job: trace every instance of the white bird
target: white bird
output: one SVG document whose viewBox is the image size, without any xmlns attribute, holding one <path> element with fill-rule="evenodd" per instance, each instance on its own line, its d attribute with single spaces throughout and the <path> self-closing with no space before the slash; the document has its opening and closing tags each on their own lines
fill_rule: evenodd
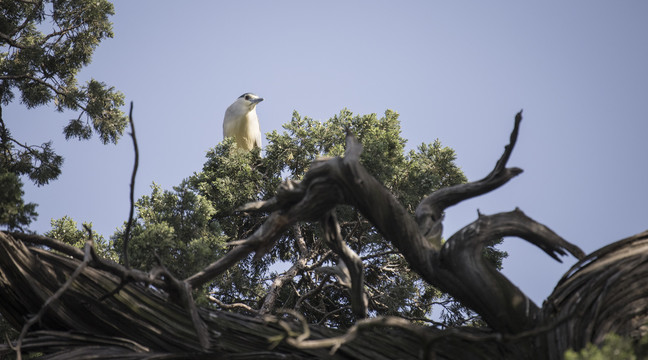
<svg viewBox="0 0 648 360">
<path fill-rule="evenodd" d="M 265 99 L 251 93 L 245 93 L 227 108 L 224 118 L 223 129 L 224 138 L 233 136 L 239 148 L 248 151 L 252 150 L 254 146 L 261 148 L 261 134 L 258 117 L 256 111 L 256 105 Z"/>
</svg>

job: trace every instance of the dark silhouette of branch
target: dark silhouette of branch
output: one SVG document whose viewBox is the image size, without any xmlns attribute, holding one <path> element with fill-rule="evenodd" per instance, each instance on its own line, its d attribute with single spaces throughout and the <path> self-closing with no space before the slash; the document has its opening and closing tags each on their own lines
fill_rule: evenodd
<svg viewBox="0 0 648 360">
<path fill-rule="evenodd" d="M 347 271 L 350 279 L 350 287 L 352 310 L 356 317 L 361 319 L 367 317 L 367 298 L 364 291 L 364 281 L 363 264 L 360 258 L 346 243 L 342 237 L 340 228 L 336 216 L 332 211 L 328 211 L 323 217 L 321 221 L 324 232 L 324 239 L 329 246 L 339 257 Z"/>
<path fill-rule="evenodd" d="M 418 206 L 416 210 L 416 219 L 422 232 L 428 241 L 432 242 L 436 248 L 440 248 L 441 243 L 443 212 L 445 209 L 462 201 L 471 198 L 487 193 L 501 186 L 507 182 L 512 178 L 520 174 L 524 170 L 517 168 L 505 168 L 516 143 L 522 118 L 522 110 L 515 117 L 514 128 L 510 136 L 510 140 L 509 144 L 505 146 L 505 150 L 493 169 L 487 176 L 478 181 L 461 184 L 450 187 L 439 189 L 424 199 Z"/>
<path fill-rule="evenodd" d="M 133 220 L 134 212 L 134 202 L 135 181 L 138 167 L 139 159 L 139 154 L 133 119 L 132 113 L 133 111 L 133 102 L 131 102 L 130 107 L 129 116 L 129 120 L 131 127 L 131 135 L 133 142 L 135 157 L 132 175 L 130 185 L 130 204 L 129 215 L 127 223 L 124 234 L 123 249 L 123 256 L 124 264 L 127 269 L 131 267 L 129 266 L 128 249 L 128 245 L 130 238 L 130 233 Z"/>
<path fill-rule="evenodd" d="M 258 312 L 262 315 L 269 314 L 274 307 L 280 290 L 285 283 L 293 279 L 298 275 L 303 273 L 307 267 L 307 263 L 317 256 L 316 252 L 308 252 L 306 246 L 300 227 L 297 223 L 292 227 L 295 234 L 295 241 L 300 249 L 300 253 L 299 257 L 291 267 L 282 274 L 275 277 L 272 282 L 269 288 L 262 304 Z"/>
</svg>

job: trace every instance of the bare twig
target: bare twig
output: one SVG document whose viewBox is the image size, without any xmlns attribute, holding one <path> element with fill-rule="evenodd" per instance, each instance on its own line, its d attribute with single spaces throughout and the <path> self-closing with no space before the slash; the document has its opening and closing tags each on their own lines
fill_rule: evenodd
<svg viewBox="0 0 648 360">
<path fill-rule="evenodd" d="M 260 314 L 266 314 L 271 312 L 274 306 L 280 290 L 284 283 L 292 279 L 299 274 L 303 272 L 306 267 L 306 264 L 317 255 L 315 252 L 308 253 L 306 246 L 299 224 L 295 224 L 293 228 L 295 235 L 295 240 L 300 250 L 300 255 L 298 259 L 284 274 L 276 276 L 272 283 L 268 289 L 267 294 L 259 311 Z"/>
<path fill-rule="evenodd" d="M 510 140 L 509 144 L 505 146 L 505 150 L 503 154 L 497 162 L 493 170 L 484 178 L 478 181 L 471 182 L 440 189 L 434 192 L 423 200 L 418 206 L 415 213 L 417 222 L 421 231 L 429 242 L 440 248 L 441 244 L 443 213 L 445 209 L 467 199 L 475 197 L 489 192 L 501 186 L 514 177 L 522 173 L 522 169 L 516 168 L 505 168 L 514 147 L 518 136 L 520 123 L 522 119 L 522 110 L 515 117 L 514 128 L 510 136 Z"/>
<path fill-rule="evenodd" d="M 328 280 L 331 276 L 327 274 L 326 275 L 321 281 L 315 289 L 311 290 L 300 296 L 299 297 L 296 301 L 294 307 L 294 309 L 299 309 L 301 305 L 302 302 L 306 303 L 308 302 L 304 302 L 307 298 L 315 295 L 321 292 L 323 289 L 327 284 Z"/>
<path fill-rule="evenodd" d="M 139 159 L 139 154 L 133 119 L 132 113 L 133 111 L 133 102 L 131 102 L 130 107 L 129 116 L 129 120 L 131 127 L 131 135 L 133 142 L 135 157 L 133 169 L 130 186 L 130 205 L 128 221 L 126 227 L 124 234 L 123 247 L 123 256 L 124 264 L 127 269 L 131 267 L 129 265 L 128 250 L 128 243 L 130 239 L 130 233 L 133 220 L 134 212 L 134 199 L 135 183 L 136 175 L 138 167 Z"/>
<path fill-rule="evenodd" d="M 288 324 L 281 320 L 274 318 L 269 318 L 265 321 L 274 321 L 279 323 L 283 328 L 287 330 L 285 341 L 296 348 L 303 349 L 330 348 L 330 354 L 332 355 L 343 345 L 351 341 L 357 337 L 360 331 L 378 327 L 397 327 L 414 333 L 420 336 L 424 335 L 425 331 L 422 327 L 413 325 L 408 321 L 404 319 L 396 317 L 380 317 L 360 320 L 343 335 L 324 339 L 308 340 L 310 336 L 310 330 L 308 324 L 302 315 L 294 311 L 290 311 L 289 314 L 295 317 L 302 325 L 302 332 L 295 335 Z"/>
<path fill-rule="evenodd" d="M 232 304 L 225 303 L 221 301 L 211 294 L 209 297 L 208 297 L 210 301 L 214 302 L 219 307 L 223 309 L 229 310 L 234 309 L 242 309 L 254 314 L 258 314 L 259 311 L 254 309 L 248 305 L 243 303 L 230 303 Z"/>
</svg>

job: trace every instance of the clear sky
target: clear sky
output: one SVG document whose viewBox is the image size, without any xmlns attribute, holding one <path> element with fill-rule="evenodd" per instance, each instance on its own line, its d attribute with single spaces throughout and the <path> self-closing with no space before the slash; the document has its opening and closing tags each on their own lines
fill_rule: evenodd
<svg viewBox="0 0 648 360">
<path fill-rule="evenodd" d="M 91 65 L 80 73 L 82 82 L 92 77 L 116 87 L 135 103 L 134 117 L 140 150 L 140 165 L 135 196 L 147 195 L 154 180 L 167 190 L 203 167 L 206 151 L 222 140 L 222 118 L 226 107 L 244 92 L 253 92 L 267 99 L 257 107 L 263 133 L 280 129 L 294 111 L 324 121 L 345 107 L 358 114 L 379 113 L 391 108 L 401 114 L 402 134 L 410 148 L 437 138 L 457 151 L 457 162 L 471 181 L 479 179 L 491 170 L 507 142 L 516 111 L 525 110 L 518 144 L 508 164 L 524 168 L 524 173 L 499 190 L 447 210 L 444 237 L 476 219 L 477 209 L 486 214 L 519 208 L 587 252 L 648 228 L 648 1 L 546 1 L 542 2 L 426 1 L 218 1 L 115 1 L 114 38 L 105 40 L 96 51 Z M 79 222 L 89 221 L 107 238 L 127 219 L 130 174 L 133 160 L 132 144 L 127 136 L 116 145 L 102 146 L 96 137 L 90 141 L 64 141 L 61 128 L 76 114 L 55 112 L 52 106 L 29 111 L 15 102 L 4 109 L 3 117 L 16 138 L 33 144 L 53 140 L 55 150 L 66 158 L 61 178 L 41 188 L 26 184 L 26 200 L 38 203 L 39 220 L 30 228 L 38 232 L 48 231 L 50 219 L 68 215 Z M 540 306 L 564 272 L 576 261 L 566 256 L 562 265 L 517 238 L 508 238 L 502 248 L 511 255 L 504 263 L 504 273 Z"/>
</svg>

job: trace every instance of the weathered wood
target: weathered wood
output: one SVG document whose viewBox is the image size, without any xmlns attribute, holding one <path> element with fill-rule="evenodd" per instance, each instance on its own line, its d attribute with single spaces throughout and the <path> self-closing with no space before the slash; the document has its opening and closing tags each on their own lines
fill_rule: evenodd
<svg viewBox="0 0 648 360">
<path fill-rule="evenodd" d="M 88 265 L 73 285 L 55 302 L 24 340 L 23 351 L 45 352 L 52 359 L 74 358 L 173 359 L 199 358 L 248 359 L 258 358 L 297 359 L 374 359 L 417 358 L 423 350 L 420 337 L 401 330 L 387 329 L 377 332 L 370 329 L 360 333 L 351 343 L 343 345 L 332 355 L 327 348 L 301 349 L 288 344 L 286 338 L 300 336 L 302 324 L 289 319 L 283 319 L 292 327 L 292 334 L 287 334 L 276 317 L 258 318 L 204 308 L 199 309 L 200 316 L 207 326 L 211 347 L 203 350 L 187 310 L 168 300 L 162 292 L 134 283 L 127 284 L 122 290 L 103 301 L 98 301 L 121 283 L 121 278 Z M 20 329 L 29 316 L 38 312 L 47 299 L 57 290 L 80 264 L 79 260 L 44 250 L 27 246 L 6 233 L 0 232 L 0 302 L 0 311 L 7 321 Z M 495 354 L 500 353 L 495 346 L 483 345 L 466 352 L 465 339 L 456 339 L 444 345 L 438 343 L 440 354 L 468 354 L 466 358 L 471 358 L 472 351 Z M 342 332 L 312 325 L 309 339 L 325 339 L 342 335 Z M 4 345 L 0 347 L 0 355 L 13 352 L 8 346 Z M 432 335 L 435 329 L 422 329 Z"/>
<path fill-rule="evenodd" d="M 567 348 L 580 348 L 591 342 L 598 345 L 609 332 L 639 338 L 648 333 L 648 230 L 625 239 L 615 242 L 588 255 L 572 267 L 561 279 L 552 293 L 545 302 L 543 309 L 543 323 L 559 322 L 553 331 L 547 333 L 543 345 L 547 347 L 549 353 L 556 357 Z"/>
<path fill-rule="evenodd" d="M 479 218 L 441 243 L 442 211 L 460 201 L 492 191 L 519 174 L 521 169 L 506 167 L 517 138 L 521 117 L 518 113 L 508 146 L 490 174 L 481 180 L 440 190 L 423 199 L 414 217 L 358 162 L 362 147 L 348 135 L 346 157 L 317 160 L 301 182 L 287 181 L 272 200 L 244 206 L 245 211 L 273 211 L 251 238 L 239 240 L 229 253 L 185 280 L 177 280 L 162 268 L 146 273 L 124 267 L 84 253 L 51 239 L 35 235 L 0 233 L 0 314 L 20 330 L 47 303 L 51 303 L 23 340 L 20 350 L 43 352 L 49 359 L 74 358 L 176 359 L 323 358 L 358 359 L 430 358 L 443 359 L 560 359 L 566 349 L 583 347 L 587 342 L 599 343 L 609 331 L 630 336 L 643 336 L 648 318 L 648 231 L 615 243 L 584 257 L 583 251 L 518 210 Z M 403 255 L 409 264 L 425 281 L 441 289 L 479 313 L 489 327 L 485 329 L 463 328 L 442 330 L 415 325 L 397 318 L 378 318 L 361 320 L 347 332 L 306 324 L 299 313 L 287 312 L 282 315 L 253 317 L 205 308 L 195 308 L 189 289 L 206 283 L 250 253 L 264 254 L 285 231 L 300 221 L 322 220 L 331 248 L 355 266 L 351 284 L 356 313 L 363 316 L 360 268 L 345 251 L 333 218 L 325 216 L 338 204 L 354 205 Z M 559 256 L 569 253 L 583 259 L 566 274 L 541 309 L 482 257 L 482 250 L 491 240 L 514 235 L 535 245 L 560 262 Z M 60 288 L 76 270 L 78 276 L 61 292 Z M 7 345 L 2 345 L 0 355 L 14 351 Z M 44 251 L 43 245 L 61 252 Z M 60 297 L 51 296 L 59 290 Z"/>
</svg>

